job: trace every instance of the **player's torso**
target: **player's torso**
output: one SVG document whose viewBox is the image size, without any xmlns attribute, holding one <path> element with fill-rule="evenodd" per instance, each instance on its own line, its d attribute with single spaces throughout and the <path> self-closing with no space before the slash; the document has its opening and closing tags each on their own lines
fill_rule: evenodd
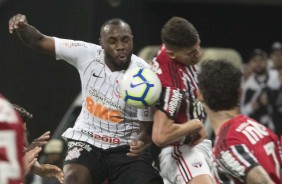
<svg viewBox="0 0 282 184">
<path fill-rule="evenodd" d="M 126 71 L 120 71 L 112 72 L 104 62 L 104 55 L 102 51 L 93 61 L 89 62 L 85 69 L 80 71 L 80 75 L 82 84 L 82 96 L 83 100 L 81 113 L 74 127 L 77 131 L 81 131 L 82 135 L 87 141 L 96 146 L 105 148 L 128 144 L 129 141 L 137 137 L 140 132 L 140 128 L 137 116 L 137 109 L 126 105 L 120 94 L 119 88 L 119 84 L 125 72 Z M 129 69 L 139 66 L 140 67 L 148 67 L 147 63 L 146 63 L 134 56 L 132 56 L 132 60 Z M 80 140 L 84 141 L 82 137 Z"/>
<path fill-rule="evenodd" d="M 234 137 L 239 138 L 245 146 L 247 146 L 258 162 L 268 173 L 274 182 L 279 183 L 279 180 L 281 160 L 279 153 L 278 143 L 278 138 L 270 131 L 260 124 L 251 119 L 245 117 L 241 115 L 236 118 L 238 119 L 221 129 L 218 137 L 216 138 L 215 145 L 213 149 L 213 154 L 216 159 L 220 159 L 222 156 L 230 158 L 230 164 L 223 167 L 233 167 L 239 175 L 240 172 L 245 172 L 245 168 L 243 165 L 247 163 L 241 155 L 240 157 L 240 149 L 244 149 L 244 146 L 240 147 L 232 148 L 231 151 L 226 151 L 233 143 Z M 219 176 L 221 174 L 223 179 L 226 177 L 222 176 L 227 174 L 222 171 L 218 165 L 214 162 L 216 171 Z M 235 178 L 231 179 L 226 178 L 227 181 L 233 181 L 236 183 L 243 183 Z"/>
<path fill-rule="evenodd" d="M 177 114 L 175 120 L 175 121 L 181 123 L 186 122 L 187 120 L 196 118 L 203 119 L 204 117 L 204 113 L 202 105 L 197 98 L 196 91 L 198 88 L 197 71 L 196 66 L 185 66 L 178 63 L 169 59 L 165 52 L 165 48 L 162 47 L 157 56 L 153 62 L 155 71 L 158 75 L 161 81 L 163 87 L 172 89 L 165 92 L 168 93 L 162 96 L 165 98 L 170 98 L 167 100 L 163 100 L 168 112 L 172 114 L 177 110 Z M 183 92 L 183 96 L 178 95 L 179 91 Z M 182 98 L 181 102 L 178 98 Z"/>
</svg>

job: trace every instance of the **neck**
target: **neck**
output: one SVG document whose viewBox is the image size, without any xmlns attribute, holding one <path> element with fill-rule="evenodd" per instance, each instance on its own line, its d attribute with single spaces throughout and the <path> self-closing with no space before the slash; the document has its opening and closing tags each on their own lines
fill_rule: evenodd
<svg viewBox="0 0 282 184">
<path fill-rule="evenodd" d="M 207 108 L 206 107 L 207 116 L 208 114 L 208 119 L 216 135 L 217 135 L 222 125 L 226 122 L 233 118 L 239 114 L 239 108 L 237 107 L 235 108 L 230 110 L 222 111 L 212 111 L 211 109 Z"/>
</svg>

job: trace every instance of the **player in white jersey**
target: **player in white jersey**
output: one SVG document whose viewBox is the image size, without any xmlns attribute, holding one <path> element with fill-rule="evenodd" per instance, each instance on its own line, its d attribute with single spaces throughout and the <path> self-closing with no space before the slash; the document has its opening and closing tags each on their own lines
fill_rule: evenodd
<svg viewBox="0 0 282 184">
<path fill-rule="evenodd" d="M 132 54 L 133 46 L 133 38 L 130 27 L 127 23 L 120 19 L 113 19 L 109 20 L 102 25 L 100 33 L 100 47 L 99 45 L 78 41 L 69 40 L 46 36 L 41 33 L 32 26 L 28 24 L 25 16 L 18 14 L 10 19 L 9 26 L 9 32 L 16 31 L 21 40 L 27 45 L 38 50 L 54 56 L 58 59 L 63 59 L 78 69 L 80 75 L 82 86 L 82 110 L 73 128 L 69 128 L 62 136 L 68 140 L 68 153 L 65 159 L 64 171 L 66 184 L 79 183 L 87 184 L 94 183 L 102 183 L 106 178 L 111 183 L 115 184 L 124 183 L 137 184 L 150 183 L 163 183 L 157 171 L 151 165 L 152 159 L 148 151 L 140 152 L 144 150 L 144 140 L 146 137 L 141 131 L 141 122 L 138 120 L 146 120 L 147 110 L 139 110 L 126 105 L 122 99 L 119 92 L 119 82 L 127 69 L 134 67 L 150 67 L 145 61 Z M 134 155 L 138 157 L 131 157 L 127 155 Z"/>
</svg>

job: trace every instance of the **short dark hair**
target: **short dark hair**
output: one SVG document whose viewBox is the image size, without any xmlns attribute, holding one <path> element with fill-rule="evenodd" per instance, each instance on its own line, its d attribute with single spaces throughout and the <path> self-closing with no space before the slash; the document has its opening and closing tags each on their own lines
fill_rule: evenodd
<svg viewBox="0 0 282 184">
<path fill-rule="evenodd" d="M 192 23 L 191 23 L 185 19 L 180 17 L 171 17 L 173 18 L 169 19 L 163 27 L 161 31 L 161 37 L 162 41 L 168 48 L 173 49 L 185 48 L 189 48 L 195 45 L 199 39 L 199 35 L 198 32 Z"/>
<path fill-rule="evenodd" d="M 255 56 L 259 56 L 266 60 L 267 58 L 268 60 L 268 55 L 266 51 L 265 51 L 261 49 L 257 48 L 255 49 L 251 52 L 249 59 L 250 59 L 250 60 L 254 58 Z"/>
<path fill-rule="evenodd" d="M 242 77 L 242 73 L 240 69 L 236 67 L 229 61 L 221 59 L 223 60 L 207 60 L 202 62 L 200 72 L 198 76 L 199 84 L 199 88 L 203 96 L 205 102 L 210 109 L 214 111 L 229 110 L 233 109 L 234 107 L 238 106 L 239 99 L 240 95 L 240 90 Z"/>
<path fill-rule="evenodd" d="M 13 107 L 17 113 L 18 113 L 25 123 L 29 122 L 32 118 L 33 120 L 33 115 L 27 111 L 27 110 L 20 106 L 16 104 L 12 104 Z"/>
<path fill-rule="evenodd" d="M 131 30 L 131 28 L 129 24 L 127 22 L 120 18 L 113 18 L 111 19 L 110 19 L 106 21 L 105 21 L 101 27 L 100 32 L 100 37 L 102 34 L 103 30 L 106 25 L 119 25 L 123 23 L 127 25 L 130 30 Z"/>
</svg>

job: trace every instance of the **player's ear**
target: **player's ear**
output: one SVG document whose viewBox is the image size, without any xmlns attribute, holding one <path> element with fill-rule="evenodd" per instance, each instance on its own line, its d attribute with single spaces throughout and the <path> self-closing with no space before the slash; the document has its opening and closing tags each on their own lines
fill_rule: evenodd
<svg viewBox="0 0 282 184">
<path fill-rule="evenodd" d="M 202 94 L 200 90 L 198 88 L 196 91 L 197 96 L 199 100 L 199 101 L 203 103 L 204 101 L 203 95 Z"/>
<path fill-rule="evenodd" d="M 169 57 L 173 60 L 176 58 L 175 54 L 172 50 L 168 50 L 167 48 L 166 52 Z"/>
</svg>

